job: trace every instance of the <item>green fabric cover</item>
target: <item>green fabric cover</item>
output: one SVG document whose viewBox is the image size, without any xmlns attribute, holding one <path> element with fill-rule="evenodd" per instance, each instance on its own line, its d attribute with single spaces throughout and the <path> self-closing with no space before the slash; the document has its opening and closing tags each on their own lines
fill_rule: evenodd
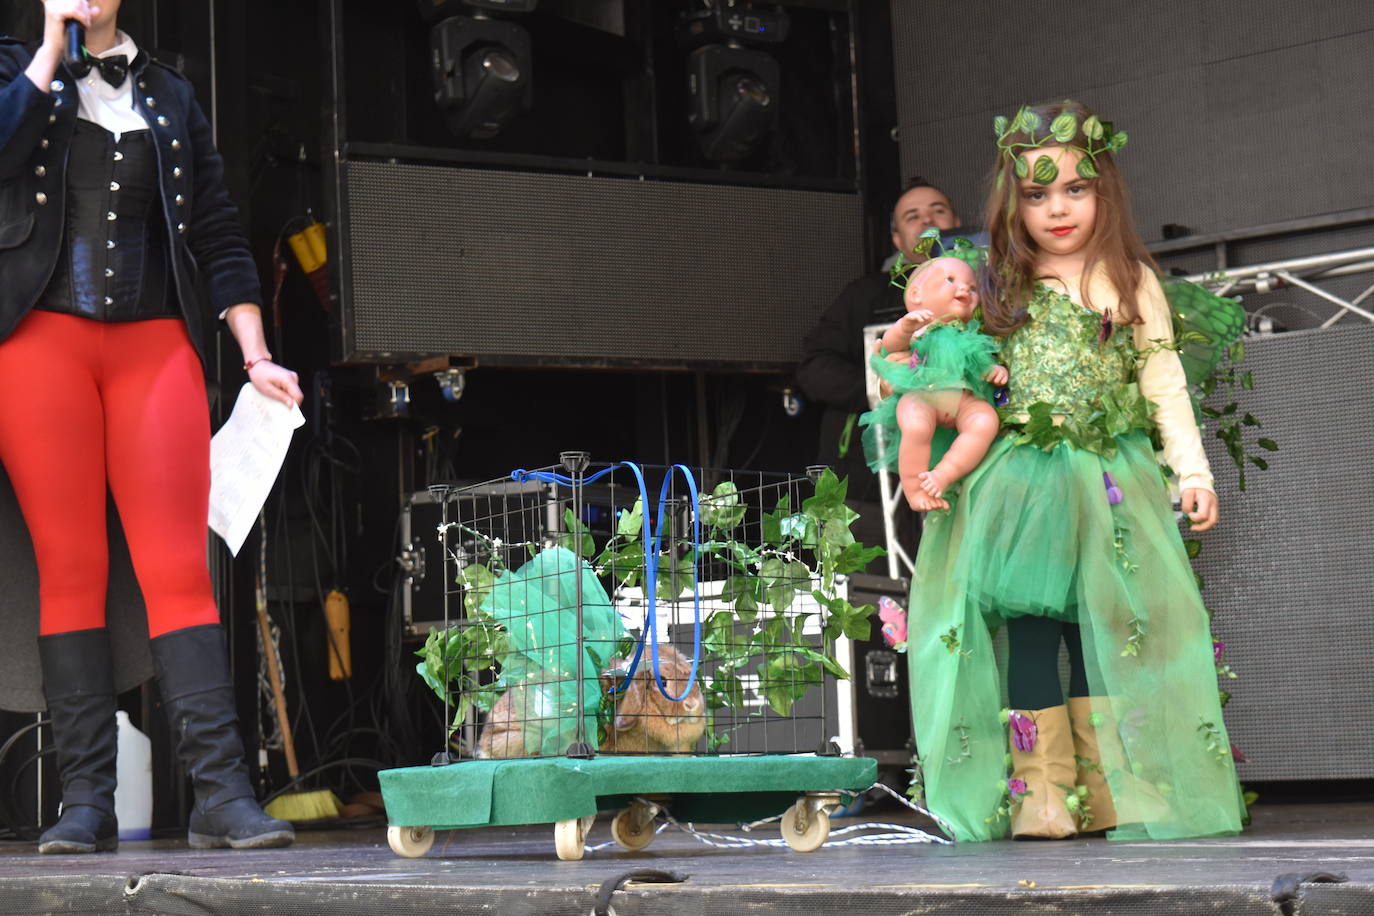
<svg viewBox="0 0 1374 916">
<path fill-rule="evenodd" d="M 580 571 L 584 658 L 583 685 L 584 740 L 597 747 L 596 714 L 602 697 L 598 674 L 613 656 L 617 641 L 626 631 L 592 568 L 563 546 L 544 549 L 515 571 L 505 570 L 498 576 L 480 605 L 483 612 L 506 628 L 513 653 L 502 663 L 501 684 L 507 689 L 524 693 L 515 708 L 521 711 L 525 749 L 531 755 L 562 754 L 575 741 L 577 730 L 577 634 L 578 580 Z"/>
<path fill-rule="evenodd" d="M 581 761 L 561 757 L 465 761 L 441 767 L 423 766 L 380 771 L 379 778 L 390 824 L 402 826 L 429 826 L 438 829 L 500 825 L 551 823 L 622 807 L 629 795 L 683 795 L 681 805 L 676 799 L 669 809 L 682 819 L 740 821 L 780 813 L 802 792 L 836 790 L 863 791 L 874 784 L 877 762 L 869 758 L 767 755 L 731 757 L 675 757 L 607 756 Z M 718 801 L 733 793 L 744 793 L 741 803 L 711 804 L 702 795 Z M 760 813 L 755 802 L 767 802 Z"/>
</svg>

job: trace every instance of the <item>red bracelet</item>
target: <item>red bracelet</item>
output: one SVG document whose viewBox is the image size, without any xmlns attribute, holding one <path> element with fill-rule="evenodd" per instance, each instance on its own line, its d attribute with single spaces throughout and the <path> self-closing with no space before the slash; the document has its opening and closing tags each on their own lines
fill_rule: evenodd
<svg viewBox="0 0 1374 916">
<path fill-rule="evenodd" d="M 243 364 L 243 371 L 248 372 L 253 367 L 259 363 L 269 361 L 271 360 L 271 354 L 266 354 L 268 355 L 248 361 Z"/>
</svg>

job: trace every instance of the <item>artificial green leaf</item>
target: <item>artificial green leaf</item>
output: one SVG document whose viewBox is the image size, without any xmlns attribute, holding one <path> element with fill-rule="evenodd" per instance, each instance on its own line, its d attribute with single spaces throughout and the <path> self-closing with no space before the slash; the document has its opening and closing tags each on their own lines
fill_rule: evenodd
<svg viewBox="0 0 1374 916">
<path fill-rule="evenodd" d="M 1279 448 L 1276 442 L 1270 439 L 1264 438 L 1256 439 L 1256 444 L 1263 449 L 1270 451 L 1277 451 Z"/>
<path fill-rule="evenodd" d="M 1228 351 L 1228 355 L 1232 362 L 1240 362 L 1244 360 L 1245 352 L 1244 340 L 1238 340 L 1232 344 Z"/>
<path fill-rule="evenodd" d="M 713 653 L 724 654 L 726 649 L 734 640 L 734 618 L 732 612 L 721 610 L 713 613 L 708 619 L 702 630 L 702 646 Z"/>
<path fill-rule="evenodd" d="M 1127 132 L 1123 130 L 1113 130 L 1108 141 L 1108 148 L 1113 152 L 1119 151 L 1126 145 L 1128 138 Z"/>
<path fill-rule="evenodd" d="M 459 584 L 462 585 L 464 605 L 469 615 L 476 615 L 495 582 L 495 576 L 486 566 L 475 564 L 469 564 L 460 571 Z"/>
<path fill-rule="evenodd" d="M 1041 117 L 1036 113 L 1028 108 L 1023 110 L 1021 117 L 1021 123 L 1024 130 L 1029 133 L 1039 129 L 1043 123 Z"/>
<path fill-rule="evenodd" d="M 729 530 L 735 527 L 744 519 L 747 509 L 743 504 L 737 485 L 732 481 L 723 481 L 715 487 L 710 495 L 701 497 L 699 503 L 702 523 L 714 530 Z"/>
<path fill-rule="evenodd" d="M 1084 122 L 1083 129 L 1083 133 L 1088 137 L 1094 140 L 1100 140 L 1103 135 L 1103 127 L 1101 122 L 1097 115 L 1090 115 Z"/>
<path fill-rule="evenodd" d="M 642 499 L 637 498 L 630 510 L 622 511 L 618 520 L 616 534 L 625 538 L 636 538 L 642 536 L 643 526 L 643 510 Z"/>
<path fill-rule="evenodd" d="M 571 508 L 565 508 L 564 519 L 566 530 L 555 534 L 555 541 L 561 546 L 574 552 L 580 557 L 590 557 L 595 551 L 594 542 L 584 523 L 575 517 Z"/>
<path fill-rule="evenodd" d="M 762 539 L 765 544 L 775 546 L 782 546 L 786 539 L 783 535 L 781 524 L 784 518 L 790 517 L 790 494 L 785 493 L 780 497 L 773 512 L 764 513 L 761 534 Z"/>
<path fill-rule="evenodd" d="M 1201 553 L 1202 547 L 1201 542 L 1195 539 L 1186 539 L 1184 542 L 1187 556 L 1190 560 L 1195 558 Z"/>
<path fill-rule="evenodd" d="M 1077 176 L 1087 179 L 1091 179 L 1099 177 L 1099 173 L 1092 159 L 1084 155 L 1077 164 L 1076 169 Z"/>
<path fill-rule="evenodd" d="M 887 551 L 881 547 L 865 547 L 862 543 L 855 542 L 847 545 L 835 559 L 832 571 L 834 575 L 843 575 L 848 573 L 861 571 L 866 568 L 872 560 L 886 555 Z"/>
<path fill-rule="evenodd" d="M 1052 120 L 1049 131 L 1057 142 L 1066 143 L 1072 140 L 1078 129 L 1077 116 L 1071 112 L 1064 112 Z"/>
<path fill-rule="evenodd" d="M 1254 386 L 1253 375 L 1252 371 L 1247 371 L 1241 375 L 1240 385 L 1247 390 L 1253 390 Z"/>
<path fill-rule="evenodd" d="M 994 118 L 994 128 L 995 136 L 1000 138 L 1007 132 L 1008 124 L 1007 116 L 999 115 Z"/>
<path fill-rule="evenodd" d="M 723 705 L 736 710 L 743 708 L 745 704 L 745 691 L 743 683 L 739 677 L 733 673 L 717 671 L 712 678 L 710 690 L 721 698 Z"/>
<path fill-rule="evenodd" d="M 1249 456 L 1248 460 L 1257 467 L 1262 470 L 1267 470 L 1269 465 L 1266 460 L 1257 456 Z"/>
<path fill-rule="evenodd" d="M 1014 171 L 1018 179 L 1025 179 L 1029 173 L 1029 168 L 1024 157 L 1017 155 L 1014 161 Z"/>
<path fill-rule="evenodd" d="M 1036 158 L 1032 174 L 1032 179 L 1036 184 L 1049 185 L 1057 179 L 1059 171 L 1057 165 L 1049 155 L 1042 155 Z"/>
</svg>

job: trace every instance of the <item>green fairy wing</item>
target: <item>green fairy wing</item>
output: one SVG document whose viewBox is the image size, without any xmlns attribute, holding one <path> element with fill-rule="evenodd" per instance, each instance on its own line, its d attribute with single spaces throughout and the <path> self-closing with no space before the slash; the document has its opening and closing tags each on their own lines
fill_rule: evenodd
<svg viewBox="0 0 1374 916">
<path fill-rule="evenodd" d="M 1245 312 L 1237 300 L 1217 295 L 1194 283 L 1176 277 L 1160 276 L 1160 281 L 1173 317 L 1173 331 L 1189 387 L 1198 386 L 1218 368 L 1228 350 L 1240 337 L 1245 327 Z"/>
</svg>

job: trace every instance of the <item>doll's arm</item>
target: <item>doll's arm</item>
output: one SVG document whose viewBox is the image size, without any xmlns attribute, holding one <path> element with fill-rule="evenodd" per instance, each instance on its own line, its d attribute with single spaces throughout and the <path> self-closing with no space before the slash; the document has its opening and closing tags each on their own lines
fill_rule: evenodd
<svg viewBox="0 0 1374 916">
<path fill-rule="evenodd" d="M 918 309 L 908 312 L 892 324 L 885 332 L 881 340 L 882 346 L 890 353 L 904 353 L 909 350 L 913 336 L 933 319 L 933 313 L 925 309 Z"/>
<path fill-rule="evenodd" d="M 999 365 L 993 365 L 984 376 L 984 380 L 996 386 L 1002 386 L 1006 385 L 1009 379 L 1009 371 L 1005 366 Z"/>
<path fill-rule="evenodd" d="M 1153 418 L 1161 433 L 1165 461 L 1179 475 L 1181 491 L 1196 489 L 1215 493 L 1213 478 L 1202 444 L 1200 431 L 1195 421 L 1183 368 L 1173 344 L 1172 323 L 1167 302 L 1158 281 L 1152 273 L 1142 265 L 1142 276 L 1138 297 L 1138 305 L 1143 323 L 1134 328 L 1136 347 L 1148 355 L 1138 374 L 1138 382 L 1142 395 L 1157 406 Z"/>
</svg>

